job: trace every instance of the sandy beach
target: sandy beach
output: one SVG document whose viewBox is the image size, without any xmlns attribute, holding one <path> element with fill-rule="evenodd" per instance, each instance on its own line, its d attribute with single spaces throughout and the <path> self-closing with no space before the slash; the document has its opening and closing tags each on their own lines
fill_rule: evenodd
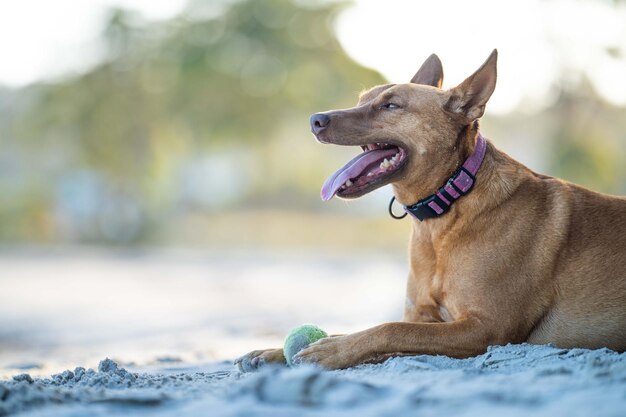
<svg viewBox="0 0 626 417">
<path fill-rule="evenodd" d="M 242 374 L 227 362 L 188 367 L 182 364 L 172 367 L 166 365 L 149 370 L 142 369 L 126 370 L 110 359 L 101 360 L 97 370 L 80 368 L 65 371 L 47 378 L 35 378 L 23 373 L 0 383 L 0 416 L 21 412 L 25 416 L 131 415 L 222 416 L 382 416 L 400 415 L 517 416 L 622 416 L 626 405 L 626 355 L 604 350 L 559 349 L 550 346 L 509 345 L 491 348 L 483 355 L 461 361 L 440 356 L 422 356 L 395 358 L 378 365 L 364 365 L 348 370 L 326 371 L 310 366 L 295 368 L 270 368 L 254 373 Z"/>
<path fill-rule="evenodd" d="M 460 360 L 439 356 L 420 356 L 390 359 L 386 363 L 338 371 L 325 371 L 312 367 L 270 368 L 254 373 L 241 373 L 232 364 L 232 358 L 253 349 L 280 345 L 288 329 L 305 322 L 314 322 L 332 332 L 351 332 L 401 317 L 406 269 L 403 259 L 375 255 L 348 258 L 338 254 L 254 253 L 207 253 L 199 251 L 149 251 L 117 252 L 93 250 L 74 251 L 4 250 L 0 255 L 0 405 L 0 414 L 49 417 L 94 415 L 329 416 L 453 415 L 466 416 L 623 416 L 626 409 L 626 355 L 606 350 L 567 350 L 549 346 L 513 345 L 492 348 L 478 357 Z"/>
</svg>

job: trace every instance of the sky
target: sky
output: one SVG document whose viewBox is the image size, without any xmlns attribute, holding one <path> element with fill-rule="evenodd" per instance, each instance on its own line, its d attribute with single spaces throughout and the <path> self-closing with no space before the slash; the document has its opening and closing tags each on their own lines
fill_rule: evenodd
<svg viewBox="0 0 626 417">
<path fill-rule="evenodd" d="M 0 80 L 0 84 L 16 87 L 21 86 L 43 79 L 80 71 L 96 63 L 101 55 L 96 41 L 102 30 L 108 11 L 111 7 L 121 7 L 137 10 L 147 19 L 162 19 L 174 16 L 179 13 L 185 3 L 183 0 L 16 0 L 0 2 Z"/>
<path fill-rule="evenodd" d="M 554 98 L 553 84 L 574 81 L 584 72 L 598 91 L 606 100 L 618 105 L 626 105 L 626 3 L 611 8 L 611 2 L 596 1 L 528 0 L 514 2 L 491 0 L 460 1 L 456 0 L 422 1 L 400 0 L 356 0 L 353 5 L 341 14 L 336 24 L 338 36 L 346 51 L 358 62 L 378 70 L 392 82 L 407 82 L 430 52 L 438 53 L 444 64 L 444 88 L 453 87 L 478 68 L 494 47 L 499 49 L 499 83 L 490 102 L 490 112 L 505 113 L 517 109 L 533 111 L 549 105 Z M 147 19 L 163 19 L 174 16 L 183 9 L 185 2 L 181 0 L 22 0 L 0 2 L 0 84 L 17 87 L 43 79 L 79 72 L 96 63 L 101 55 L 96 40 L 102 28 L 107 8 L 117 6 L 137 10 Z M 606 53 L 608 49 L 622 52 L 615 54 Z M 562 73 L 570 74 L 563 80 Z"/>
<path fill-rule="evenodd" d="M 359 0 L 354 8 L 348 10 L 340 17 L 337 27 L 339 37 L 348 53 L 365 65 L 378 69 L 393 82 L 407 82 L 427 56 L 434 52 L 441 58 L 444 68 L 444 88 L 455 86 L 480 66 L 495 47 L 499 50 L 498 85 L 489 105 L 491 111 L 503 113 L 513 110 L 517 106 L 538 107 L 549 105 L 555 91 L 550 88 L 564 71 L 573 75 L 585 72 L 595 87 L 607 100 L 620 105 L 626 105 L 626 55 L 617 60 L 606 53 L 606 47 L 620 49 L 622 54 L 626 54 L 626 5 L 622 2 L 619 8 L 610 7 L 610 3 L 601 1 L 551 1 L 539 0 L 509 1 L 477 0 L 468 1 L 448 0 L 431 1 L 373 0 Z"/>
</svg>

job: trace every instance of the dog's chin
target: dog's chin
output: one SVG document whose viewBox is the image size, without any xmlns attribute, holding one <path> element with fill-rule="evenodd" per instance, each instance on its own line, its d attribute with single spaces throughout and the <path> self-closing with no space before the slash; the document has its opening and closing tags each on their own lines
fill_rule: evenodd
<svg viewBox="0 0 626 417">
<path fill-rule="evenodd" d="M 360 197 L 386 185 L 397 181 L 401 179 L 409 160 L 409 154 L 402 148 L 398 147 L 402 155 L 402 161 L 396 166 L 388 168 L 385 172 L 370 176 L 364 175 L 352 179 L 352 184 L 348 187 L 345 186 L 337 190 L 336 196 L 344 200 L 351 200 Z"/>
<path fill-rule="evenodd" d="M 408 162 L 408 158 L 400 164 L 393 172 L 390 172 L 369 182 L 362 184 L 356 183 L 349 187 L 337 191 L 336 196 L 341 199 L 348 200 L 359 198 L 375 190 L 384 186 L 395 182 L 400 179 L 405 168 Z"/>
<path fill-rule="evenodd" d="M 361 145 L 363 152 L 355 157 L 328 178 L 322 187 L 321 194 L 322 199 L 326 201 L 335 196 L 345 199 L 354 199 L 396 180 L 407 164 L 409 157 L 407 150 L 402 143 L 386 143 L 373 143 Z"/>
</svg>

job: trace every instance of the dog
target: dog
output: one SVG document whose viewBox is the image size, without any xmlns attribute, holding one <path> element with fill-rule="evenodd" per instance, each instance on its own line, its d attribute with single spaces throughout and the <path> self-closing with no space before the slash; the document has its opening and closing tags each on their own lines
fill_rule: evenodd
<svg viewBox="0 0 626 417">
<path fill-rule="evenodd" d="M 600 194 L 567 181 L 536 173 L 499 150 L 481 135 L 478 122 L 495 87 L 497 75 L 497 50 L 493 51 L 484 64 L 461 84 L 449 90 L 442 90 L 443 72 L 441 61 L 434 53 L 424 63 L 409 83 L 380 85 L 361 94 L 356 107 L 314 114 L 310 120 L 313 134 L 320 143 L 361 147 L 364 151 L 327 180 L 322 189 L 322 198 L 355 198 L 391 183 L 395 198 L 411 217 L 410 264 L 403 321 L 379 325 L 353 334 L 328 337 L 308 346 L 294 357 L 295 363 L 312 363 L 328 369 L 340 369 L 402 355 L 432 354 L 463 358 L 483 354 L 489 346 L 511 343 L 551 344 L 564 348 L 608 348 L 619 352 L 626 350 L 626 198 Z M 234 362 L 246 372 L 268 363 L 285 363 L 282 349 L 252 351 Z"/>
</svg>

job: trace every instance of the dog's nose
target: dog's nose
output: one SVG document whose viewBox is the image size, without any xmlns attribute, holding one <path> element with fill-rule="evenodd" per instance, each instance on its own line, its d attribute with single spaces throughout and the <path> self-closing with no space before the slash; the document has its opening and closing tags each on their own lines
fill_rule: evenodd
<svg viewBox="0 0 626 417">
<path fill-rule="evenodd" d="M 310 121 L 311 129 L 314 134 L 318 134 L 322 131 L 329 125 L 330 121 L 330 117 L 323 113 L 317 113 L 310 116 Z"/>
</svg>

